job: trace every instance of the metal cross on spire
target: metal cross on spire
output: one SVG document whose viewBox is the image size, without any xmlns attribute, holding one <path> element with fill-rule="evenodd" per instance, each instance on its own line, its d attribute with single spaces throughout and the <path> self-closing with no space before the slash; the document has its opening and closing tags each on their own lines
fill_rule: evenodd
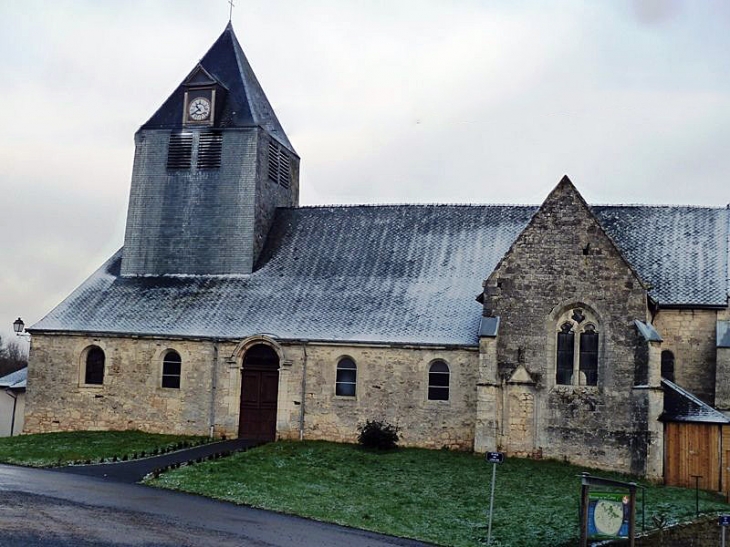
<svg viewBox="0 0 730 547">
<path fill-rule="evenodd" d="M 233 0 L 228 0 L 229 5 L 230 3 L 229 16 L 229 23 L 231 22 L 232 18 L 232 11 L 235 6 Z"/>
</svg>

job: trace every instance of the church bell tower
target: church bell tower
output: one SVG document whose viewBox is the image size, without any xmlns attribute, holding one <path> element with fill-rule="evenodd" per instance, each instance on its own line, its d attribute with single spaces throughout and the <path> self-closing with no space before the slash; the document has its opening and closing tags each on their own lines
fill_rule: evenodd
<svg viewBox="0 0 730 547">
<path fill-rule="evenodd" d="M 135 154 L 121 270 L 122 276 L 196 275 L 230 275 L 251 273 L 263 245 L 277 207 L 298 206 L 299 160 L 253 72 L 229 23 L 223 33 L 175 91 L 135 135 Z"/>
</svg>

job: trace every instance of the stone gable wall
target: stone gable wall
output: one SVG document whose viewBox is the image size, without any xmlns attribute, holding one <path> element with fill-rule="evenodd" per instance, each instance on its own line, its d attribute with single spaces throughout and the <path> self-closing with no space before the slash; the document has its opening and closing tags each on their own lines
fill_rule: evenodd
<svg viewBox="0 0 730 547">
<path fill-rule="evenodd" d="M 661 429 L 655 428 L 650 434 L 650 409 L 656 409 L 656 393 L 651 390 L 635 390 L 635 357 L 647 351 L 645 342 L 638 336 L 633 320 L 646 320 L 647 314 L 645 290 L 598 224 L 572 185 L 563 181 L 548 197 L 529 225 L 485 283 L 484 312 L 501 317 L 497 348 L 497 372 L 503 395 L 497 444 L 508 452 L 523 454 L 530 452 L 586 465 L 642 474 L 647 471 L 646 458 L 647 443 L 661 447 Z M 556 386 L 556 346 L 558 317 L 572 308 L 588 309 L 598 319 L 599 343 L 598 386 Z M 534 381 L 534 386 L 518 388 L 507 383 L 518 365 L 524 366 Z M 525 413 L 534 404 L 533 414 Z M 516 414 L 509 407 L 517 405 Z"/>
</svg>

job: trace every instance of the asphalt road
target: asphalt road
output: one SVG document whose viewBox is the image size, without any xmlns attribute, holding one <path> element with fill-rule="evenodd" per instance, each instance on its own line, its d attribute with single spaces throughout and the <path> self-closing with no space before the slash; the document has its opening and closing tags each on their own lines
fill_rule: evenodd
<svg viewBox="0 0 730 547">
<path fill-rule="evenodd" d="M 216 501 L 200 497 L 137 485 L 114 482 L 98 478 L 37 469 L 0 465 L 0 547 L 172 547 L 253 547 L 361 547 L 424 546 L 419 543 Z"/>
</svg>

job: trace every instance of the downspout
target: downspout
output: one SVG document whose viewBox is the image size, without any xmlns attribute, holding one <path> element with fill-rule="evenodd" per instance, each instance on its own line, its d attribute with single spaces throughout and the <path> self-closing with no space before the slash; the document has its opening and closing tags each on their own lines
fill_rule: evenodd
<svg viewBox="0 0 730 547">
<path fill-rule="evenodd" d="M 307 340 L 302 340 L 303 358 L 304 356 L 302 372 L 301 391 L 300 414 L 299 425 L 299 439 L 300 441 L 304 440 L 305 409 L 306 391 L 307 363 L 307 352 L 306 348 Z"/>
<path fill-rule="evenodd" d="M 5 393 L 14 399 L 12 414 L 10 428 L 10 436 L 13 436 L 15 420 L 16 412 L 17 400 L 17 396 L 10 390 L 12 389 L 5 387 Z"/>
<path fill-rule="evenodd" d="M 211 381 L 211 394 L 209 414 L 209 436 L 212 440 L 214 436 L 215 414 L 215 405 L 217 386 L 217 374 L 218 352 L 218 346 L 217 342 L 213 342 L 213 364 L 211 371 L 212 376 Z"/>
</svg>

